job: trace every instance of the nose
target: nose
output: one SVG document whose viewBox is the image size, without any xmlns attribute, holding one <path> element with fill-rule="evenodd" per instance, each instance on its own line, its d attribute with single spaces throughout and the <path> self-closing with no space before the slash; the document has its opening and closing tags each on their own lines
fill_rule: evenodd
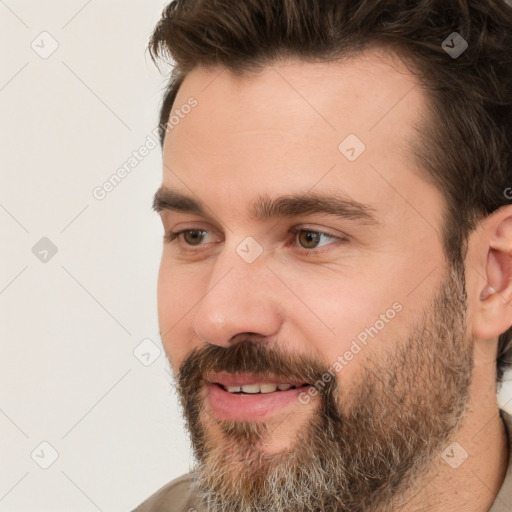
<svg viewBox="0 0 512 512">
<path fill-rule="evenodd" d="M 221 346 L 227 346 L 233 343 L 234 338 L 242 334 L 258 335 L 266 337 L 276 335 L 282 324 L 282 312 L 279 306 L 279 300 L 275 289 L 274 276 L 266 266 L 263 258 L 251 263 L 244 262 L 236 253 L 229 256 L 219 255 L 203 297 L 195 311 L 194 321 L 194 330 L 198 337 L 207 342 Z"/>
</svg>

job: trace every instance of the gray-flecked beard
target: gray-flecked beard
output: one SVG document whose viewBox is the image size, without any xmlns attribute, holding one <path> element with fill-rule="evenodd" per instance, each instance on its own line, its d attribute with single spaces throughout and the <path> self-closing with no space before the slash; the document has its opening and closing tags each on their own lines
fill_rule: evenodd
<svg viewBox="0 0 512 512">
<path fill-rule="evenodd" d="M 209 372 L 221 371 L 278 375 L 292 379 L 316 382 L 330 370 L 325 364 L 310 357 L 294 354 L 268 343 L 246 339 L 227 347 L 205 345 L 194 349 L 184 361 L 176 378 L 176 386 L 190 435 L 197 464 L 194 470 L 196 491 L 202 495 L 208 512 L 383 512 L 405 510 L 405 496 L 438 460 L 441 453 L 460 426 L 465 414 L 473 365 L 473 340 L 465 333 L 466 297 L 463 269 L 450 268 L 448 277 L 420 319 L 403 338 L 394 341 L 392 350 L 379 351 L 379 359 L 367 355 L 358 376 L 347 390 L 340 388 L 336 378 L 326 385 L 316 402 L 296 407 L 318 407 L 286 450 L 269 454 L 261 449 L 262 443 L 271 438 L 275 425 L 265 422 L 219 421 L 205 410 L 202 378 Z M 382 333 L 373 343 L 381 343 Z"/>
</svg>

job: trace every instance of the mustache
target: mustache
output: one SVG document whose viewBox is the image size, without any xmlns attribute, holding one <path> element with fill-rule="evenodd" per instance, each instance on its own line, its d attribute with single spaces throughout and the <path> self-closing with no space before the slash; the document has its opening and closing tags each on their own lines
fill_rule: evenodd
<svg viewBox="0 0 512 512">
<path fill-rule="evenodd" d="M 282 347 L 264 340 L 252 340 L 246 338 L 232 345 L 225 347 L 208 343 L 194 348 L 184 360 L 178 370 L 177 379 L 179 387 L 197 388 L 209 374 L 222 372 L 252 374 L 264 377 L 274 377 L 313 384 L 322 378 L 328 371 L 328 366 L 316 357 L 287 351 Z"/>
</svg>

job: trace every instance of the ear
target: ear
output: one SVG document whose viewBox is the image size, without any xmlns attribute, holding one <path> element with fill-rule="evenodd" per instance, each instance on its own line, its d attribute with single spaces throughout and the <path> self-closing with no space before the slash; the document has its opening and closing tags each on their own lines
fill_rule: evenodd
<svg viewBox="0 0 512 512">
<path fill-rule="evenodd" d="M 483 252 L 483 267 L 478 270 L 484 282 L 480 286 L 479 290 L 480 295 L 475 306 L 473 321 L 473 335 L 481 339 L 492 339 L 506 331 L 512 324 L 512 205 L 501 208 L 486 218 L 480 232 L 480 247 Z"/>
</svg>

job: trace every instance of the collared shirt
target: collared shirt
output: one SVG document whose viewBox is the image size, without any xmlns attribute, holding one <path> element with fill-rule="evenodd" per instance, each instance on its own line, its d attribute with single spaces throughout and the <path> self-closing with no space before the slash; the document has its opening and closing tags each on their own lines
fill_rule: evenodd
<svg viewBox="0 0 512 512">
<path fill-rule="evenodd" d="M 504 422 L 508 441 L 508 451 L 509 455 L 506 475 L 499 491 L 493 503 L 489 512 L 512 512 L 512 416 L 502 409 L 500 409 L 500 415 Z"/>
<path fill-rule="evenodd" d="M 192 473 L 188 473 L 168 483 L 162 487 L 131 512 L 208 512 L 199 496 L 195 495 L 191 489 Z M 502 409 L 500 409 L 500 416 L 504 422 L 508 443 L 509 456 L 506 474 L 502 485 L 496 498 L 488 512 L 512 512 L 512 458 L 510 455 L 512 452 L 512 416 Z"/>
</svg>

